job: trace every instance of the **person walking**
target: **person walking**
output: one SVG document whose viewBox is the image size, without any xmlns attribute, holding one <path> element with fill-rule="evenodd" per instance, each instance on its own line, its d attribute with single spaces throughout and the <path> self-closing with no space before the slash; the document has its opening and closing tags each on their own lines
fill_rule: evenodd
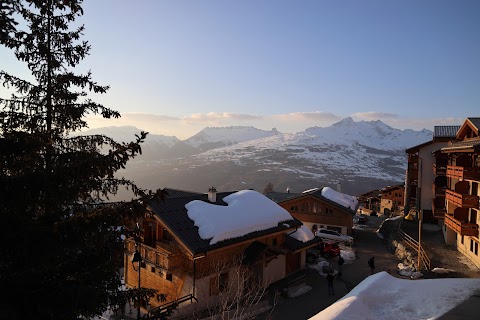
<svg viewBox="0 0 480 320">
<path fill-rule="evenodd" d="M 375 268 L 375 264 L 374 257 L 371 257 L 368 261 L 368 265 L 370 268 L 370 273 L 371 275 L 374 274 Z"/>
<path fill-rule="evenodd" d="M 328 288 L 328 294 L 332 293 L 332 295 L 336 295 L 334 294 L 333 283 L 334 277 L 332 273 L 330 272 L 329 272 L 326 278 L 327 278 Z"/>
<path fill-rule="evenodd" d="M 338 263 L 338 268 L 339 274 L 338 272 L 338 277 L 341 277 L 342 275 L 342 268 L 345 262 L 343 258 L 342 259 L 341 254 L 338 259 L 337 265 Z"/>
</svg>

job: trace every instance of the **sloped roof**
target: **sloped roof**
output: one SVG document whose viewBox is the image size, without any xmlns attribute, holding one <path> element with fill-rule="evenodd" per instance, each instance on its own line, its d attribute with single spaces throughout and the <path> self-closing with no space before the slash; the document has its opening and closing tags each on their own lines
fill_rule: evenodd
<svg viewBox="0 0 480 320">
<path fill-rule="evenodd" d="M 451 139 L 455 139 L 458 131 L 461 127 L 462 126 L 456 125 L 453 125 L 449 126 L 434 126 L 434 128 L 433 139 L 412 147 L 406 149 L 406 153 L 410 153 L 417 152 L 422 148 L 437 142 L 447 142 Z"/>
<path fill-rule="evenodd" d="M 265 196 L 273 201 L 277 202 L 285 200 L 293 197 L 299 195 L 296 193 L 291 193 L 273 192 L 268 192 Z"/>
<path fill-rule="evenodd" d="M 465 136 L 467 129 L 468 128 L 469 128 L 478 135 L 479 135 L 480 123 L 480 118 L 476 118 L 470 117 L 471 118 L 466 118 L 466 119 L 460 128 L 457 133 L 457 139 L 462 140 Z"/>
<path fill-rule="evenodd" d="M 450 152 L 464 150 L 471 149 L 476 151 L 480 151 L 480 138 L 476 139 L 474 139 L 466 141 L 461 141 L 453 143 L 441 149 L 442 152 Z"/>
<path fill-rule="evenodd" d="M 467 118 L 477 129 L 477 131 L 480 130 L 480 117 L 471 117 Z"/>
<path fill-rule="evenodd" d="M 212 245 L 209 244 L 210 239 L 203 239 L 199 236 L 198 227 L 194 226 L 194 222 L 188 216 L 185 205 L 194 200 L 199 200 L 209 203 L 207 194 L 201 194 L 193 192 L 189 195 L 187 191 L 183 197 L 178 192 L 177 197 L 167 197 L 164 201 L 156 199 L 149 202 L 148 206 L 165 225 L 183 244 L 193 255 L 204 253 L 208 251 L 227 246 L 247 240 L 254 239 L 266 235 L 300 226 L 301 222 L 294 219 L 283 223 L 279 223 L 276 227 L 265 230 L 252 232 L 244 236 L 222 241 Z M 217 198 L 216 205 L 227 206 L 227 204 L 221 199 L 237 191 L 230 192 L 217 192 Z"/>
<path fill-rule="evenodd" d="M 451 138 L 455 138 L 457 133 L 460 128 L 460 125 L 451 125 L 449 126 L 434 126 L 434 130 L 433 137 L 436 138 L 444 137 Z"/>
<path fill-rule="evenodd" d="M 189 191 L 182 190 L 178 189 L 168 188 L 164 188 L 163 191 L 165 191 L 167 194 L 168 198 L 173 198 L 184 197 L 200 195 L 203 193 L 200 193 Z"/>
<path fill-rule="evenodd" d="M 394 186 L 388 186 L 381 190 L 381 192 L 385 192 L 390 190 L 399 189 L 404 189 L 404 185 L 396 185 Z"/>
<path fill-rule="evenodd" d="M 297 199 L 305 197 L 312 196 L 332 205 L 337 207 L 338 209 L 343 210 L 354 215 L 356 212 L 342 205 L 327 198 L 323 196 L 322 195 L 322 189 L 324 188 L 315 188 L 303 193 L 294 195 L 283 200 L 277 201 L 277 203 L 281 203 L 295 199 Z"/>
<path fill-rule="evenodd" d="M 287 248 L 294 252 L 307 248 L 311 247 L 317 244 L 322 242 L 322 239 L 317 236 L 315 236 L 312 240 L 305 242 L 300 241 L 288 235 L 286 235 L 285 240 L 285 244 Z"/>
</svg>

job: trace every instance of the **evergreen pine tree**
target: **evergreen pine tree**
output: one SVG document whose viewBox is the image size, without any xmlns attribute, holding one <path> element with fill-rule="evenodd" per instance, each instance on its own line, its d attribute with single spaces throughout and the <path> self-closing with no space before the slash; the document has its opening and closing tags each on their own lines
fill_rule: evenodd
<svg viewBox="0 0 480 320">
<path fill-rule="evenodd" d="M 14 92 L 8 97 L 0 97 L 0 226 L 0 318 L 17 319 L 68 319 L 89 318 L 102 313 L 107 307 L 118 306 L 137 296 L 135 291 L 122 291 L 118 269 L 122 257 L 123 243 L 120 236 L 126 232 L 124 225 L 142 213 L 147 194 L 130 181 L 116 177 L 115 173 L 126 165 L 127 161 L 142 151 L 140 145 L 148 133 L 141 132 L 132 143 L 118 143 L 104 135 L 78 136 L 71 134 L 87 126 L 84 117 L 88 114 L 99 114 L 106 118 L 117 118 L 121 114 L 89 99 L 88 92 L 104 93 L 109 89 L 93 81 L 90 73 L 77 74 L 78 65 L 90 50 L 89 44 L 81 39 L 84 26 L 72 28 L 76 18 L 83 14 L 81 0 L 2 0 L 0 7 L 0 43 L 13 50 L 18 60 L 26 63 L 34 80 L 28 81 L 0 70 L 0 84 Z M 138 196 L 138 200 L 124 203 L 105 204 L 104 200 L 117 191 L 119 187 L 128 187 Z M 152 290 L 142 290 L 142 296 L 152 296 Z"/>
</svg>

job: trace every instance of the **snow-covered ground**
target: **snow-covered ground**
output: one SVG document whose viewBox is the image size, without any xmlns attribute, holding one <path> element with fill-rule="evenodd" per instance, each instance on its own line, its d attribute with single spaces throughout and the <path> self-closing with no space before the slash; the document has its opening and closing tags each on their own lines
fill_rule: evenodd
<svg viewBox="0 0 480 320">
<path fill-rule="evenodd" d="M 337 320 L 344 319 L 353 320 L 357 319 L 368 320 L 375 320 L 379 319 L 386 320 L 436 319 L 465 300 L 480 289 L 480 279 L 468 279 L 462 278 L 409 280 L 396 278 L 385 272 L 381 272 L 368 277 L 342 298 L 310 319 L 315 320 Z"/>
</svg>

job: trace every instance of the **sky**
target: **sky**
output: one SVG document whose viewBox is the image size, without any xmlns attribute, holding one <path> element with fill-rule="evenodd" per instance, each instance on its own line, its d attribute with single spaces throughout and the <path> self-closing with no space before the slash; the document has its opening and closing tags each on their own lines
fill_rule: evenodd
<svg viewBox="0 0 480 320">
<path fill-rule="evenodd" d="M 381 120 L 395 128 L 430 129 L 435 125 L 461 125 L 466 117 L 479 116 L 480 82 L 480 2 L 475 0 L 407 0 L 401 1 L 373 0 L 305 0 L 301 1 L 265 0 L 224 1 L 220 0 L 189 1 L 137 0 L 84 0 L 84 15 L 78 20 L 86 26 L 85 38 L 92 47 L 90 55 L 77 69 L 82 72 L 92 70 L 94 81 L 111 87 L 107 94 L 101 96 L 91 95 L 95 100 L 122 113 L 121 120 L 106 121 L 96 117 L 89 117 L 89 127 L 131 125 L 157 134 L 172 135 L 184 140 L 207 126 L 252 126 L 267 130 L 275 127 L 281 132 L 297 132 L 313 126 L 325 127 L 350 115 L 354 120 Z M 26 68 L 15 61 L 13 53 L 0 47 L 0 65 L 2 70 L 28 77 Z M 0 97 L 6 89 L 0 88 Z"/>
</svg>

